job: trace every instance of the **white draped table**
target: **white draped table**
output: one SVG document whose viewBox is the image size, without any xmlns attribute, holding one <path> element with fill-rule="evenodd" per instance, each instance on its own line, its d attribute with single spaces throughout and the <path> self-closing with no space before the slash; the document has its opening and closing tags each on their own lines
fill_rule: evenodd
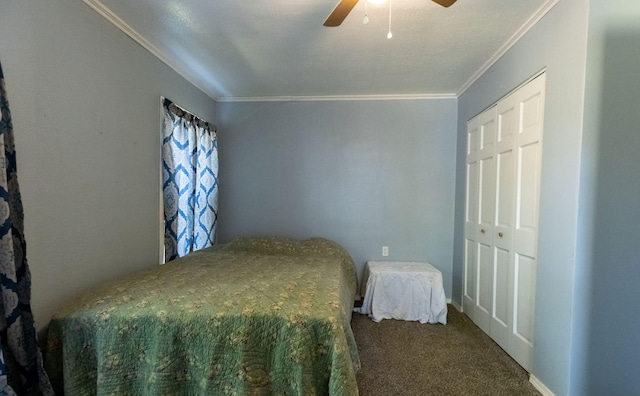
<svg viewBox="0 0 640 396">
<path fill-rule="evenodd" d="M 446 324 L 447 314 L 447 307 L 441 272 L 427 262 L 407 262 L 369 261 L 366 265 L 363 279 L 366 283 L 364 299 L 362 307 L 353 309 L 357 312 L 368 315 L 377 323 L 383 319 L 394 319 L 416 321 L 423 323 L 439 323 Z"/>
</svg>

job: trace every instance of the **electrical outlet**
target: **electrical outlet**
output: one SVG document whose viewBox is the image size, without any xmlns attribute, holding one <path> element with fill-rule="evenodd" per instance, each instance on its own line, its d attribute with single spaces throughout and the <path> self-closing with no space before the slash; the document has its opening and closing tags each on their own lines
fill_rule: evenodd
<svg viewBox="0 0 640 396">
<path fill-rule="evenodd" d="M 382 249 L 382 256 L 387 257 L 389 254 L 389 250 L 388 246 L 383 246 Z"/>
</svg>

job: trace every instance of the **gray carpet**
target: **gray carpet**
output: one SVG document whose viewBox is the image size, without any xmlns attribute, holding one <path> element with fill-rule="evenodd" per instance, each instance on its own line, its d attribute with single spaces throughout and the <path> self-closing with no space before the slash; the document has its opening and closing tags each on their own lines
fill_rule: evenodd
<svg viewBox="0 0 640 396">
<path fill-rule="evenodd" d="M 365 315 L 353 313 L 352 326 L 361 359 L 362 367 L 357 376 L 360 396 L 415 395 L 541 395 L 528 381 L 528 373 L 509 356 L 465 315 L 449 305 L 448 324 L 444 325 L 394 320 L 384 320 L 377 324 Z"/>
</svg>

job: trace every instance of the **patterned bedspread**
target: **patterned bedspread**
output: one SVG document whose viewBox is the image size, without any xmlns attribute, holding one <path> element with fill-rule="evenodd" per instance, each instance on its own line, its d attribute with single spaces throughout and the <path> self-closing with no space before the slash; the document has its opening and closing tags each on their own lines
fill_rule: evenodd
<svg viewBox="0 0 640 396">
<path fill-rule="evenodd" d="M 69 395 L 328 395 L 357 395 L 356 373 L 360 365 L 350 322 L 356 285 L 354 264 L 347 252 L 337 244 L 321 238 L 299 241 L 283 238 L 247 238 L 192 253 L 185 257 L 107 284 L 78 298 L 55 315 L 50 323 L 45 350 L 45 366 L 57 392 Z"/>
</svg>

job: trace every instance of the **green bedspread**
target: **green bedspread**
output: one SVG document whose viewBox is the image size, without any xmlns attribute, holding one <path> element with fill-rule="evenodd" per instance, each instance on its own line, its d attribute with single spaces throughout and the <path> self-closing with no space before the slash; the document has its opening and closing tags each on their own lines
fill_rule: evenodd
<svg viewBox="0 0 640 396">
<path fill-rule="evenodd" d="M 283 238 L 243 238 L 231 243 L 201 250 L 167 264 L 106 284 L 76 299 L 54 316 L 49 326 L 45 351 L 46 370 L 59 393 L 71 395 L 357 395 L 356 374 L 360 364 L 350 323 L 356 284 L 354 264 L 347 252 L 337 244 L 321 238 L 299 241 Z"/>
</svg>

